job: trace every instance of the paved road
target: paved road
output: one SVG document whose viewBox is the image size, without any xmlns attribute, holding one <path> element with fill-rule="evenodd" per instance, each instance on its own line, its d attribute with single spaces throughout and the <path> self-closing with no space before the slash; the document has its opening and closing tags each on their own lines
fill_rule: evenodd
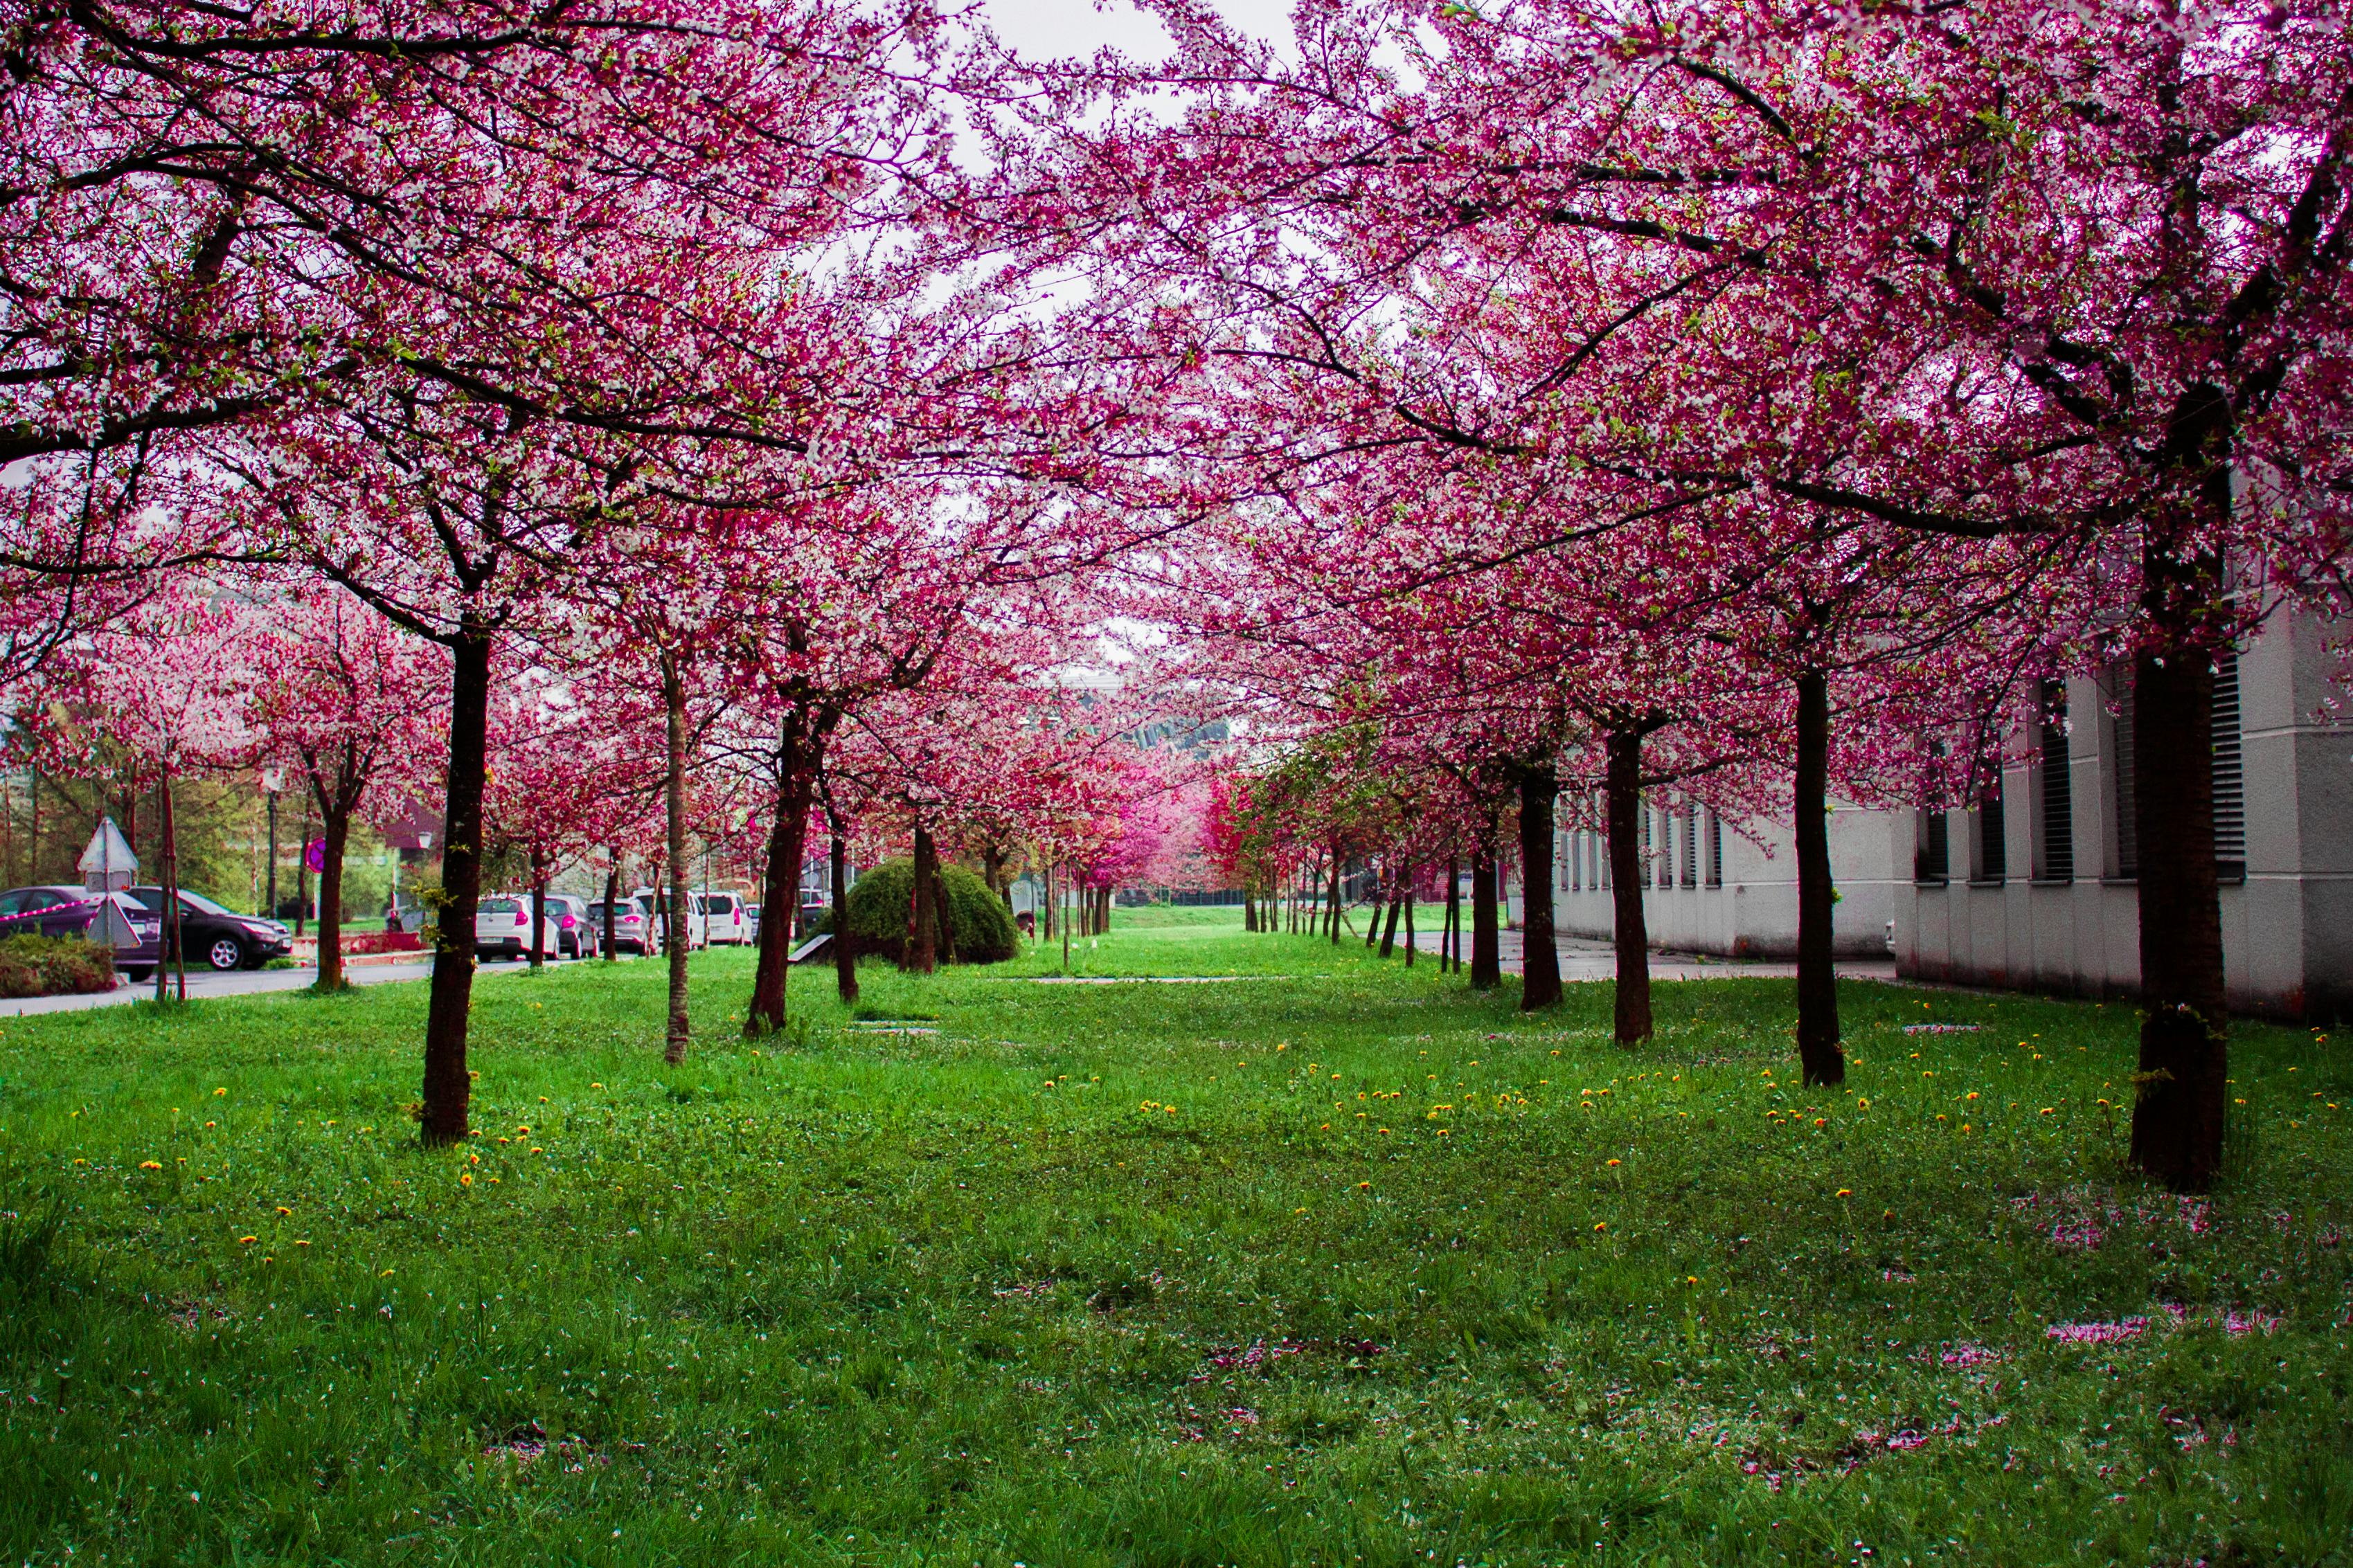
<svg viewBox="0 0 2353 1568">
<path fill-rule="evenodd" d="M 314 983 L 315 968 L 301 968 L 217 973 L 192 969 L 186 977 L 189 999 L 256 994 L 302 989 Z M 140 984 L 119 983 L 114 991 L 104 994 L 0 1000 L 0 1017 L 80 1010 L 146 1000 L 153 996 L 153 977 Z M 353 984 L 370 985 L 427 979 L 432 971 L 429 959 L 385 964 L 347 964 L 345 973 Z M 527 963 L 484 963 L 478 967 L 477 977 L 528 969 Z M 550 960 L 551 966 L 566 966 L 576 960 Z"/>
<path fill-rule="evenodd" d="M 1792 978 L 1797 972 L 1793 962 L 1744 960 L 1653 951 L 1649 968 L 1652 980 L 1662 981 L 1744 977 Z M 1615 953 L 1608 943 L 1583 938 L 1561 937 L 1556 942 L 1564 983 L 1614 979 Z M 1891 958 L 1841 958 L 1835 967 L 1841 977 L 1893 980 L 1896 978 L 1894 961 Z M 1507 929 L 1498 933 L 1501 966 L 1504 973 L 1522 973 L 1523 932 Z M 1436 953 L 1440 946 L 1437 932 L 1417 932 L 1416 950 Z"/>
</svg>

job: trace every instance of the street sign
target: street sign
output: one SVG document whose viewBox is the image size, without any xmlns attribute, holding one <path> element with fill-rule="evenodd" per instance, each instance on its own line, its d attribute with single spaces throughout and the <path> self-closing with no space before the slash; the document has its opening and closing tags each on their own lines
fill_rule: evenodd
<svg viewBox="0 0 2353 1568">
<path fill-rule="evenodd" d="M 315 873 L 323 872 L 325 853 L 325 841 L 322 838 L 311 841 L 306 847 L 304 852 L 304 861 L 309 869 Z"/>
</svg>

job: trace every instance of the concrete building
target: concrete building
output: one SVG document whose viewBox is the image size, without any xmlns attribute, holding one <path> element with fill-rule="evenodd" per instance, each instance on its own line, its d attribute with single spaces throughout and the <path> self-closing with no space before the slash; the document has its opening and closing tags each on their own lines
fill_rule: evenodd
<svg viewBox="0 0 2353 1568">
<path fill-rule="evenodd" d="M 2065 682 L 2065 722 L 2043 725 L 1998 786 L 1972 809 L 1932 812 L 1835 808 L 1830 831 L 1833 871 L 1841 894 L 1833 926 L 1841 953 L 1892 950 L 1900 975 L 2094 997 L 2131 997 L 2139 982 L 2129 677 L 2113 672 Z M 2353 723 L 2329 714 L 2336 662 L 2314 620 L 2275 616 L 2220 673 L 2215 714 L 2216 828 L 2228 992 L 2234 1012 L 2318 1021 L 2353 1014 Z M 1646 917 L 1654 943 L 1671 949 L 1763 958 L 1792 955 L 1797 928 L 1794 857 L 1785 827 L 1764 826 L 1757 845 L 1672 799 L 1648 804 L 1644 824 Z M 1607 938 L 1612 929 L 1604 845 L 1597 833 L 1563 834 L 1556 914 L 1564 934 Z"/>
</svg>

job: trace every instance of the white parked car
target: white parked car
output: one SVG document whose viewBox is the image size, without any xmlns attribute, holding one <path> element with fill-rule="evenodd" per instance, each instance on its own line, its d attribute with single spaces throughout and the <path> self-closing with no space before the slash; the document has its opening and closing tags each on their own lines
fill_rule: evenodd
<svg viewBox="0 0 2353 1568">
<path fill-rule="evenodd" d="M 630 897 L 641 905 L 656 929 L 656 947 L 666 947 L 670 928 L 668 914 L 662 903 L 659 890 L 650 888 L 639 888 Z M 691 902 L 685 925 L 688 949 L 690 952 L 707 945 L 702 924 Z"/>
<path fill-rule="evenodd" d="M 743 945 L 754 942 L 756 929 L 746 911 L 746 900 L 739 895 L 726 891 L 693 895 L 694 924 L 699 924 L 706 945 Z"/>
<path fill-rule="evenodd" d="M 479 900 L 475 923 L 477 957 L 526 958 L 531 951 L 532 922 L 529 898 L 524 895 L 495 895 Z M 541 920 L 540 950 L 543 958 L 552 960 L 559 956 L 558 927 L 553 919 Z"/>
</svg>

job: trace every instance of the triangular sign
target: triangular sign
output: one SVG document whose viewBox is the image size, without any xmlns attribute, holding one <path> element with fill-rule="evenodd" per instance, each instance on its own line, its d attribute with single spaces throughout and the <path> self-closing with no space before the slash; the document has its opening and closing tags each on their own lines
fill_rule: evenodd
<svg viewBox="0 0 2353 1568">
<path fill-rule="evenodd" d="M 119 889 L 132 885 L 138 872 L 138 859 L 111 816 L 102 819 L 77 865 L 85 876 L 85 887 L 94 891 Z"/>
</svg>

